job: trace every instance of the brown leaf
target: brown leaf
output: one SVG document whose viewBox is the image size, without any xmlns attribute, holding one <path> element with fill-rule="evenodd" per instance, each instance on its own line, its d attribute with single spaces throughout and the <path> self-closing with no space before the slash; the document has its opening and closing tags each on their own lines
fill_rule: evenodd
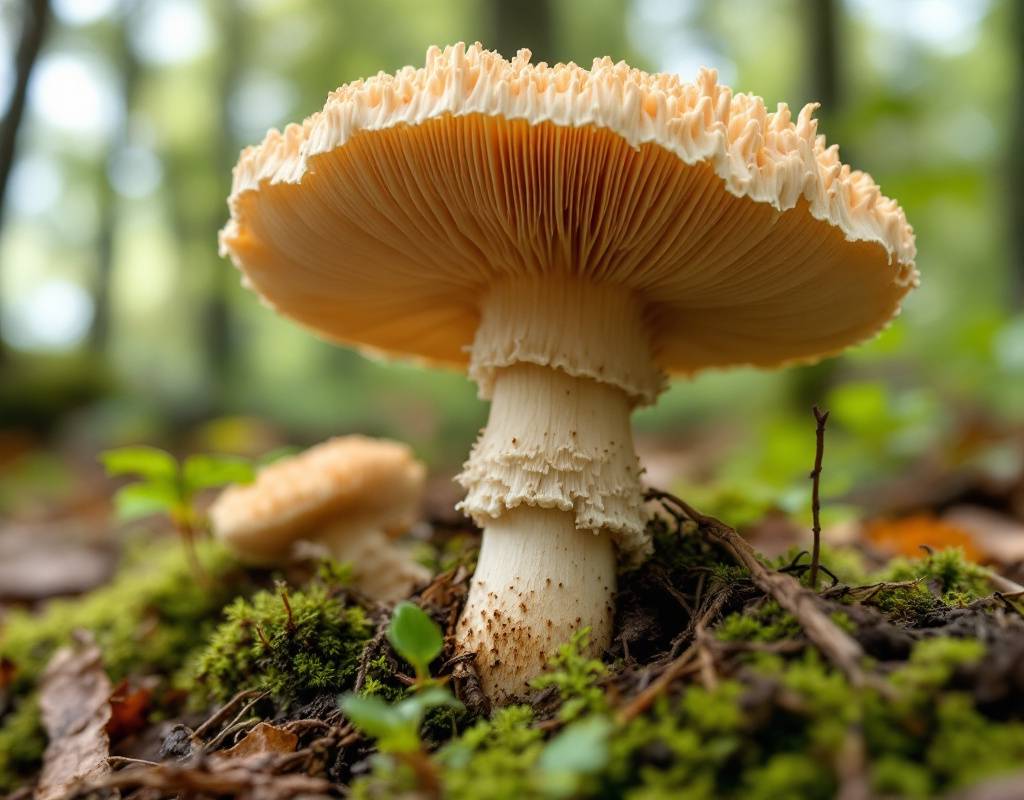
<svg viewBox="0 0 1024 800">
<path fill-rule="evenodd" d="M 232 747 L 220 754 L 223 758 L 234 759 L 245 758 L 270 754 L 282 754 L 294 752 L 298 743 L 298 737 L 294 733 L 262 721 L 254 727 L 244 738 Z"/>
<path fill-rule="evenodd" d="M 44 756 L 44 762 L 35 795 L 36 800 L 55 800 L 66 795 L 71 788 L 81 780 L 95 778 L 108 772 L 109 739 L 106 730 L 111 714 L 110 702 L 111 684 L 103 668 L 100 651 L 90 637 L 82 635 L 74 646 L 60 649 L 52 658 L 41 680 L 40 703 L 43 724 L 49 740 Z"/>
<path fill-rule="evenodd" d="M 147 723 L 147 713 L 150 707 L 151 691 L 145 687 L 133 687 L 125 680 L 118 684 L 110 696 L 111 716 L 106 726 L 106 730 L 111 740 L 116 741 L 143 729 Z"/>
</svg>

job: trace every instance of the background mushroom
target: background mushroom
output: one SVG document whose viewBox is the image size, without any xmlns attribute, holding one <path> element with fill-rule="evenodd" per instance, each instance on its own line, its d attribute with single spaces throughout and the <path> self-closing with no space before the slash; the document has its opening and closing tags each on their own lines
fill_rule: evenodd
<svg viewBox="0 0 1024 800">
<path fill-rule="evenodd" d="M 210 517 L 214 533 L 242 558 L 252 563 L 273 564 L 291 557 L 302 542 L 316 543 L 338 560 L 351 562 L 355 584 L 362 592 L 385 603 L 406 597 L 414 588 L 430 579 L 429 571 L 392 543 L 392 537 L 403 533 L 416 520 L 423 491 L 425 469 L 406 446 L 396 442 L 349 435 L 329 440 L 292 457 L 278 460 L 260 470 L 253 484 L 228 487 L 211 506 Z"/>
<path fill-rule="evenodd" d="M 896 312 L 901 299 L 916 282 L 914 236 L 899 205 L 882 195 L 870 176 L 845 166 L 817 132 L 810 105 L 793 120 L 785 104 L 768 113 L 761 98 L 733 93 L 705 69 L 694 84 L 599 59 L 591 66 L 530 64 L 527 50 L 508 62 L 495 53 L 461 45 L 428 51 L 426 66 L 349 84 L 331 94 L 323 111 L 243 152 L 236 169 L 222 247 L 246 275 L 244 281 L 276 309 L 331 340 L 466 368 L 492 406 L 490 417 L 459 479 L 468 492 L 461 507 L 485 529 L 480 558 L 458 631 L 460 648 L 475 652 L 485 689 L 498 700 L 521 692 L 556 646 L 582 625 L 590 626 L 595 651 L 609 642 L 616 551 L 634 559 L 647 553 L 641 483 L 628 420 L 633 408 L 655 401 L 668 372 L 689 375 L 703 368 L 739 365 L 770 367 L 815 360 L 875 334 Z"/>
</svg>

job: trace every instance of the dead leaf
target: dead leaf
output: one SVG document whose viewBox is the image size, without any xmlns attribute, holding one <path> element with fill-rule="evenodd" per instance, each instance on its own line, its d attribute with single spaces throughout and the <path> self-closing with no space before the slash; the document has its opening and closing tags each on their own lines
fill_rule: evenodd
<svg viewBox="0 0 1024 800">
<path fill-rule="evenodd" d="M 283 754 L 295 752 L 298 742 L 297 734 L 261 721 L 243 739 L 229 749 L 219 754 L 224 758 L 231 759 L 238 759 L 271 754 Z"/>
<path fill-rule="evenodd" d="M 898 555 L 910 558 L 923 558 L 927 553 L 923 548 L 938 550 L 959 546 L 971 561 L 980 561 L 983 555 L 972 536 L 960 526 L 929 514 L 918 514 L 895 519 L 879 518 L 866 524 L 866 538 L 869 543 L 890 555 Z"/>
<path fill-rule="evenodd" d="M 943 518 L 971 534 L 977 545 L 989 559 L 1003 566 L 1015 564 L 1024 560 L 1024 524 L 1011 517 L 989 509 L 977 506 L 961 505 L 950 509 Z"/>
<path fill-rule="evenodd" d="M 35 795 L 36 800 L 55 800 L 65 795 L 79 781 L 95 778 L 108 773 L 109 738 L 105 729 L 111 717 L 111 683 L 103 668 L 100 651 L 90 636 L 81 636 L 74 646 L 62 648 L 52 658 L 41 680 L 40 705 L 43 724 L 49 740 L 44 756 L 43 765 Z"/>
<path fill-rule="evenodd" d="M 129 685 L 129 681 L 125 680 L 118 684 L 110 696 L 111 716 L 105 728 L 112 742 L 117 741 L 143 729 L 147 723 L 147 713 L 149 709 L 152 694 L 149 688 Z"/>
</svg>

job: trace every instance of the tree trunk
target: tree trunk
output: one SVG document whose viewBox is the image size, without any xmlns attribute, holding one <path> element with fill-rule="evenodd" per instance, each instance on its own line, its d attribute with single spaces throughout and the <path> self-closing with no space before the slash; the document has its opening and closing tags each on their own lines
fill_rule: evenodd
<svg viewBox="0 0 1024 800">
<path fill-rule="evenodd" d="M 23 21 L 20 41 L 15 57 L 15 79 L 8 109 L 0 124 L 0 233 L 3 229 L 5 200 L 7 185 L 15 155 L 17 135 L 24 113 L 30 77 L 45 37 L 50 14 L 48 0 L 23 0 Z M 0 362 L 4 361 L 6 352 L 2 332 L 2 293 L 0 293 Z"/>
<path fill-rule="evenodd" d="M 828 134 L 830 141 L 836 141 L 845 95 L 843 90 L 842 57 L 840 38 L 842 8 L 840 0 L 804 0 L 805 36 L 805 50 L 807 83 L 806 88 L 808 101 L 821 103 L 817 116 L 820 120 L 819 131 Z M 795 404 L 802 409 L 822 403 L 840 365 L 839 359 L 828 359 L 818 364 L 795 369 L 791 372 L 790 383 L 791 395 Z M 843 145 L 844 161 L 849 162 L 851 152 L 849 146 Z"/>
<path fill-rule="evenodd" d="M 492 12 L 493 37 L 491 46 L 497 50 L 506 58 L 512 58 L 520 48 L 529 48 L 532 52 L 534 61 L 558 62 L 554 52 L 552 13 L 551 0 L 491 0 Z"/>
<path fill-rule="evenodd" d="M 232 335 L 229 302 L 230 292 L 237 273 L 212 250 L 210 262 L 212 271 L 202 319 L 210 394 L 211 412 L 222 413 L 226 399 L 228 379 L 232 364 Z M 230 175 L 239 154 L 239 145 L 232 133 L 228 107 L 241 77 L 244 60 L 244 24 L 242 7 L 238 0 L 224 0 L 218 7 L 223 59 L 218 80 L 220 117 L 214 155 L 217 173 L 224 183 L 222 197 L 226 198 L 230 189 Z M 211 247 L 216 248 L 217 235 L 224 220 L 223 215 L 214 215 L 206 232 Z"/>
<path fill-rule="evenodd" d="M 119 201 L 104 168 L 99 180 L 100 218 L 96 249 L 97 266 L 94 287 L 94 314 L 89 339 L 90 348 L 99 353 L 105 351 L 109 341 L 112 311 L 111 304 L 111 287 L 115 255 L 114 248 L 119 212 Z M 129 117 L 133 107 L 140 75 L 140 65 L 134 54 L 129 40 L 128 31 L 132 16 L 137 6 L 136 0 L 123 0 L 113 56 L 121 79 L 121 90 L 124 108 L 124 116 L 120 130 L 116 134 L 109 150 L 105 168 L 109 168 L 110 162 L 124 151 L 129 144 Z"/>
<path fill-rule="evenodd" d="M 1014 109 L 1010 121 L 1010 129 L 1008 139 L 1008 167 L 1004 185 L 1008 218 L 1009 244 L 1011 271 L 1012 304 L 1015 311 L 1024 307 L 1024 201 L 1019 188 L 1024 180 L 1024 51 L 1019 44 L 1015 49 L 1016 60 L 1013 84 Z M 1010 0 L 1010 42 L 1024 42 L 1024 4 L 1018 0 Z"/>
</svg>

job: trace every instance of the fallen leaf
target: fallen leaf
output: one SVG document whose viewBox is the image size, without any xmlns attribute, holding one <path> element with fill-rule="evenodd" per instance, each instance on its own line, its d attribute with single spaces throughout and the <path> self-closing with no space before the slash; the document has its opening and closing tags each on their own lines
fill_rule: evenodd
<svg viewBox="0 0 1024 800">
<path fill-rule="evenodd" d="M 74 646 L 62 648 L 54 655 L 42 676 L 40 694 L 40 706 L 43 724 L 49 742 L 45 751 L 42 769 L 35 795 L 36 800 L 55 800 L 67 794 L 78 781 L 95 778 L 108 773 L 109 737 L 105 729 L 111 717 L 111 683 L 104 670 L 100 652 L 90 636 L 81 636 Z"/>
<path fill-rule="evenodd" d="M 950 509 L 943 518 L 949 522 L 970 533 L 977 545 L 989 559 L 1005 566 L 1024 561 L 1024 524 L 1011 517 L 989 509 L 977 506 L 961 505 Z"/>
<path fill-rule="evenodd" d="M 143 729 L 147 723 L 147 713 L 150 707 L 151 691 L 145 687 L 132 687 L 126 679 L 116 686 L 110 697 L 111 715 L 105 729 L 112 741 L 117 741 Z"/>
<path fill-rule="evenodd" d="M 246 758 L 271 754 L 282 754 L 294 752 L 298 743 L 298 738 L 296 734 L 262 721 L 257 725 L 240 741 L 229 749 L 219 754 L 224 758 L 231 759 Z"/>
<path fill-rule="evenodd" d="M 937 518 L 930 514 L 921 514 L 894 519 L 876 519 L 866 524 L 866 539 L 873 545 L 891 555 L 899 555 L 910 558 L 923 558 L 927 553 L 922 547 L 938 550 L 954 547 L 962 548 L 967 558 L 973 561 L 981 560 L 983 554 L 970 534 L 957 524 Z"/>
</svg>

